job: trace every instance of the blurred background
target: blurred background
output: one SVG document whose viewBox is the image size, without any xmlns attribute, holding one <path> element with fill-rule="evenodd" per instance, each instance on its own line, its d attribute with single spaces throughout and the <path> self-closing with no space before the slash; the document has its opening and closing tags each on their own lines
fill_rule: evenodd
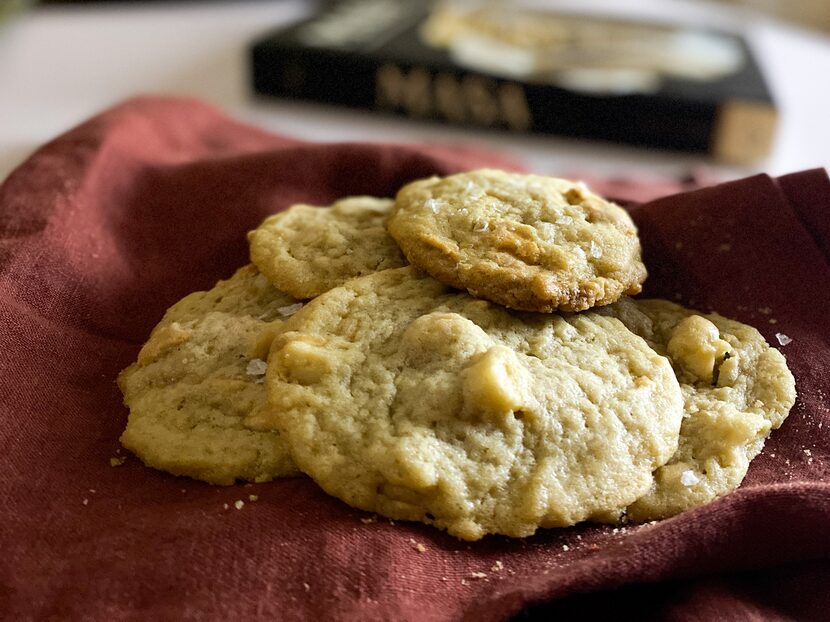
<svg viewBox="0 0 830 622">
<path fill-rule="evenodd" d="M 193 96 L 216 105 L 234 117 L 273 131 L 319 141 L 441 142 L 494 148 L 523 161 L 535 172 L 601 178 L 663 180 L 668 184 L 733 178 L 760 171 L 775 175 L 830 164 L 830 3 L 826 0 L 561 0 L 513 2 L 412 2 L 389 0 L 302 1 L 298 0 L 103 2 L 45 2 L 0 0 L 0 180 L 36 147 L 106 107 L 138 93 Z"/>
</svg>

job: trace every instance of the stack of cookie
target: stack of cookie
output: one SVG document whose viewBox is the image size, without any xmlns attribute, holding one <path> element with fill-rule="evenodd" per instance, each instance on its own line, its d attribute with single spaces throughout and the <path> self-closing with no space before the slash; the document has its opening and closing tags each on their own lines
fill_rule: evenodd
<svg viewBox="0 0 830 622">
<path fill-rule="evenodd" d="M 426 522 L 473 541 L 489 533 L 526 537 L 541 527 L 567 526 L 583 521 L 619 523 L 667 517 L 715 499 L 738 486 L 771 430 L 780 426 L 795 401 L 795 384 L 783 357 L 751 327 L 714 315 L 704 315 L 663 300 L 634 300 L 646 276 L 635 227 L 625 211 L 577 184 L 563 180 L 485 170 L 414 182 L 400 190 L 395 200 L 355 196 L 325 208 L 298 205 L 265 220 L 249 237 L 252 263 L 208 292 L 193 293 L 169 309 L 134 362 L 118 379 L 131 414 L 121 442 L 150 466 L 217 484 L 269 480 L 303 471 L 329 493 L 356 507 L 393 518 Z"/>
</svg>

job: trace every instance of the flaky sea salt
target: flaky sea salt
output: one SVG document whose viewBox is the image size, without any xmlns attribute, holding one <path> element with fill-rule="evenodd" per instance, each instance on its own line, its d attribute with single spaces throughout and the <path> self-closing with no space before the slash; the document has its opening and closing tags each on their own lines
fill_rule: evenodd
<svg viewBox="0 0 830 622">
<path fill-rule="evenodd" d="M 538 221 L 534 226 L 536 229 L 546 236 L 553 239 L 556 235 L 557 231 L 556 227 L 552 224 L 547 222 L 542 221 Z"/>
<path fill-rule="evenodd" d="M 474 228 L 474 232 L 485 232 L 489 231 L 489 222 L 487 221 L 482 221 L 475 224 Z"/>
<path fill-rule="evenodd" d="M 560 225 L 567 225 L 572 224 L 573 220 L 573 218 L 569 216 L 564 215 L 560 215 L 555 219 L 555 224 Z"/>
<path fill-rule="evenodd" d="M 303 307 L 303 303 L 300 302 L 277 308 L 278 313 L 282 316 L 286 317 L 290 316 L 296 313 Z"/>
<path fill-rule="evenodd" d="M 700 480 L 696 474 L 691 470 L 685 470 L 681 475 L 680 480 L 683 485 L 688 487 L 697 484 Z"/>
<path fill-rule="evenodd" d="M 781 346 L 785 346 L 792 342 L 792 339 L 788 336 L 782 333 L 776 333 L 775 336 L 777 340 Z"/>
<path fill-rule="evenodd" d="M 424 204 L 426 208 L 435 213 L 437 213 L 441 207 L 441 203 L 437 200 L 433 198 L 429 198 Z"/>
<path fill-rule="evenodd" d="M 598 258 L 602 256 L 602 249 L 596 242 L 592 240 L 590 244 L 590 255 L 595 258 Z"/>
<path fill-rule="evenodd" d="M 261 376 L 265 374 L 267 370 L 267 364 L 264 360 L 256 358 L 249 361 L 246 368 L 246 374 L 254 376 Z"/>
</svg>

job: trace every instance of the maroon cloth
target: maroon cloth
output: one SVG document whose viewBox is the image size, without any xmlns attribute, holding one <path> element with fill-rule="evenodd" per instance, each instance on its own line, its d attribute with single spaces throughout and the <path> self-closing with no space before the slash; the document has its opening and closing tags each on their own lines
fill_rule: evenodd
<svg viewBox="0 0 830 622">
<path fill-rule="evenodd" d="M 422 524 L 360 521 L 368 516 L 326 495 L 307 477 L 231 488 L 211 486 L 148 469 L 130 455 L 122 467 L 111 466 L 127 414 L 114 381 L 169 305 L 190 291 L 209 287 L 247 261 L 245 233 L 269 214 L 298 201 L 325 204 L 341 196 L 361 193 L 388 196 L 409 179 L 486 165 L 511 166 L 510 162 L 468 150 L 355 144 L 305 144 L 241 125 L 196 102 L 139 98 L 104 113 L 40 149 L 0 186 L 0 494 L 0 616 L 4 618 L 311 619 L 493 620 L 519 613 L 572 616 L 606 613 L 664 619 L 824 617 L 829 607 L 830 415 L 830 182 L 823 171 L 809 171 L 777 179 L 761 176 L 664 198 L 634 208 L 651 274 L 646 292 L 753 323 L 775 347 L 777 331 L 793 338 L 783 349 L 797 380 L 799 399 L 784 427 L 774 433 L 738 491 L 710 505 L 658 523 L 619 531 L 591 525 L 545 531 L 521 541 L 496 536 L 468 544 Z"/>
</svg>

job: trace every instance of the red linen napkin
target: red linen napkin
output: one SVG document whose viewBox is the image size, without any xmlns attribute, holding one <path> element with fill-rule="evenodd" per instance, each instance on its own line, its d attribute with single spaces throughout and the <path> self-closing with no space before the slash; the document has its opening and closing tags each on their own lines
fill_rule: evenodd
<svg viewBox="0 0 830 622">
<path fill-rule="evenodd" d="M 127 414 L 115 383 L 116 374 L 130 362 L 165 309 L 188 292 L 209 287 L 247 261 L 245 232 L 271 213 L 298 201 L 324 204 L 349 193 L 388 196 L 409 179 L 487 165 L 510 166 L 508 161 L 467 150 L 355 144 L 313 145 L 279 137 L 233 122 L 201 104 L 183 100 L 137 99 L 106 112 L 38 150 L 0 188 L 0 618 L 185 619 L 497 620 L 514 615 L 635 615 L 641 618 L 692 619 L 793 616 L 819 619 L 829 608 L 830 439 L 830 182 L 823 171 L 809 171 L 777 179 L 761 176 L 657 200 L 634 208 L 651 274 L 646 292 L 755 324 L 776 347 L 776 332 L 793 340 L 782 348 L 797 379 L 799 399 L 784 427 L 775 432 L 738 491 L 712 504 L 656 524 L 622 529 L 592 526 L 543 531 L 522 541 L 493 536 L 476 543 L 463 543 L 429 526 L 376 520 L 326 495 L 305 477 L 257 485 L 217 487 L 153 471 L 118 447 Z"/>
</svg>

